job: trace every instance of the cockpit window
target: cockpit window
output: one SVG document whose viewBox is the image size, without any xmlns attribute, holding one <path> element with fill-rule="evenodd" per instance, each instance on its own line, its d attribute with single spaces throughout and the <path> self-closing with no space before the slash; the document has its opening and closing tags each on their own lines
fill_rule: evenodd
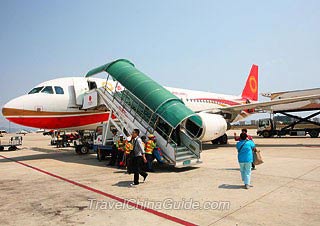
<svg viewBox="0 0 320 226">
<path fill-rule="evenodd" d="M 39 87 L 36 87 L 31 90 L 28 94 L 30 94 L 39 93 L 43 88 L 43 86 Z"/>
<path fill-rule="evenodd" d="M 56 94 L 64 94 L 64 92 L 63 88 L 58 86 L 54 86 L 54 87 Z"/>
<path fill-rule="evenodd" d="M 55 93 L 53 91 L 53 88 L 50 86 L 46 86 L 41 92 L 44 93 L 51 94 Z"/>
</svg>

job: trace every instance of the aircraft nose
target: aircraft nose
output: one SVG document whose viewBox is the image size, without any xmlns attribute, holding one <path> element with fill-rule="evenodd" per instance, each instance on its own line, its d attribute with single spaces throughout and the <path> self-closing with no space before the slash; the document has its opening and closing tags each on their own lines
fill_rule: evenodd
<svg viewBox="0 0 320 226">
<path fill-rule="evenodd" d="M 3 106 L 2 111 L 3 116 L 7 118 L 11 116 L 18 116 L 22 114 L 24 107 L 23 109 L 23 104 L 20 100 L 20 98 L 16 98 L 8 102 Z"/>
</svg>

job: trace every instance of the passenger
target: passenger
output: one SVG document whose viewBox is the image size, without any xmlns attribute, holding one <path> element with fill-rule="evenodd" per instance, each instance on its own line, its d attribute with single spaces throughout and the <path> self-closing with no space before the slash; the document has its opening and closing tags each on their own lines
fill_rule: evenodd
<svg viewBox="0 0 320 226">
<path fill-rule="evenodd" d="M 144 148 L 144 152 L 146 149 L 146 144 L 147 140 L 146 142 L 147 138 L 146 136 L 141 136 L 142 143 Z M 143 165 L 143 169 L 146 171 L 147 170 L 146 165 L 147 164 Z"/>
<path fill-rule="evenodd" d="M 117 149 L 117 165 L 119 169 L 122 166 L 124 166 L 124 154 L 125 144 L 126 140 L 125 142 L 124 137 L 122 134 L 118 137 L 121 139 L 118 140 L 116 145 Z"/>
<path fill-rule="evenodd" d="M 247 129 L 245 128 L 244 127 L 241 131 L 241 133 L 243 133 L 247 134 L 247 139 L 249 140 L 253 140 L 252 136 L 248 135 L 247 133 Z M 238 134 L 234 133 L 234 137 L 235 141 L 240 141 L 240 135 L 238 138 L 237 135 Z"/>
<path fill-rule="evenodd" d="M 153 162 L 154 158 L 153 151 L 156 146 L 155 137 L 153 134 L 149 134 L 148 136 L 149 140 L 147 141 L 145 149 L 147 162 L 147 171 L 150 172 L 154 172 L 153 166 Z"/>
<path fill-rule="evenodd" d="M 58 132 L 57 137 L 57 141 L 56 142 L 57 148 L 63 147 L 62 146 L 62 138 L 60 134 L 60 132 Z"/>
<path fill-rule="evenodd" d="M 240 140 L 236 145 L 236 147 L 238 151 L 238 160 L 240 167 L 241 176 L 243 183 L 244 181 L 245 189 L 249 189 L 251 177 L 251 165 L 253 161 L 253 151 L 256 151 L 255 145 L 253 141 L 248 139 L 247 138 L 247 134 L 245 133 L 241 133 L 240 136 Z"/>
<path fill-rule="evenodd" d="M 144 147 L 146 144 L 146 136 L 141 136 L 141 140 L 142 140 Z"/>
<path fill-rule="evenodd" d="M 147 163 L 146 156 L 145 158 L 145 153 L 141 138 L 139 137 L 139 133 L 140 133 L 139 129 L 134 129 L 133 134 L 132 132 L 133 151 L 132 151 L 134 155 L 133 160 L 134 181 L 132 184 L 129 185 L 134 186 L 139 184 L 139 174 L 144 178 L 144 182 L 145 181 L 148 175 L 142 168 L 144 164 L 142 163 Z"/>
<path fill-rule="evenodd" d="M 113 144 L 111 154 L 111 159 L 108 165 L 109 166 L 114 166 L 116 162 L 117 158 L 117 153 L 118 153 L 116 145 L 118 140 L 119 140 L 119 136 L 117 134 L 117 130 L 115 129 L 112 130 L 113 138 Z"/>
<path fill-rule="evenodd" d="M 248 140 L 253 140 L 252 136 L 248 135 L 247 133 L 247 129 L 245 128 L 244 128 L 240 131 L 243 133 L 247 134 L 247 137 Z M 238 137 L 237 138 L 236 133 L 234 133 L 234 137 L 235 141 L 239 141 L 240 139 L 240 137 Z M 252 161 L 252 170 L 255 170 L 256 169 L 254 164 Z"/>
<path fill-rule="evenodd" d="M 132 153 L 133 148 L 132 141 L 132 137 L 130 136 L 128 136 L 125 145 L 125 166 L 127 167 L 127 171 L 130 175 L 132 172 L 132 163 L 133 157 L 132 158 L 133 151 Z"/>
</svg>

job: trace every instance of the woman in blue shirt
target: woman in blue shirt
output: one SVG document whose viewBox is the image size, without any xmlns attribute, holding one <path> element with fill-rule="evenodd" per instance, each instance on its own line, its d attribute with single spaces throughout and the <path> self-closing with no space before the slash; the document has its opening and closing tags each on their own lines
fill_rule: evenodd
<svg viewBox="0 0 320 226">
<path fill-rule="evenodd" d="M 253 141 L 247 139 L 247 134 L 245 133 L 241 133 L 240 136 L 240 140 L 236 145 L 236 147 L 238 151 L 238 161 L 240 166 L 240 170 L 243 183 L 244 182 L 246 190 L 247 189 L 249 189 L 250 182 L 251 176 L 251 165 L 253 161 L 253 151 L 256 151 L 255 145 Z"/>
</svg>

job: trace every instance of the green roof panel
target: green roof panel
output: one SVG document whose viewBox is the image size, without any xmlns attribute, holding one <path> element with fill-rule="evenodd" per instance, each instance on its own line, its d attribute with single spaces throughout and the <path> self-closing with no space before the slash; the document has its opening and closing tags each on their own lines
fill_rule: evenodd
<svg viewBox="0 0 320 226">
<path fill-rule="evenodd" d="M 118 81 L 128 90 L 144 103 L 151 109 L 157 113 L 174 128 L 178 126 L 182 121 L 192 116 L 192 120 L 198 125 L 202 125 L 201 118 L 195 114 L 192 110 L 185 106 L 183 102 L 176 96 L 163 87 L 146 75 L 135 68 L 133 63 L 129 61 L 124 59 L 120 59 L 104 65 L 99 67 L 92 70 L 87 73 L 86 77 L 105 71 L 111 75 L 114 79 Z"/>
</svg>

